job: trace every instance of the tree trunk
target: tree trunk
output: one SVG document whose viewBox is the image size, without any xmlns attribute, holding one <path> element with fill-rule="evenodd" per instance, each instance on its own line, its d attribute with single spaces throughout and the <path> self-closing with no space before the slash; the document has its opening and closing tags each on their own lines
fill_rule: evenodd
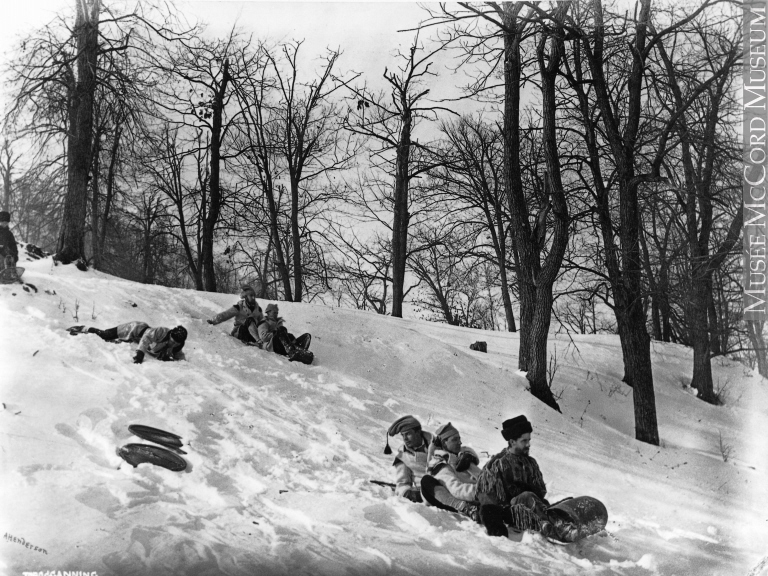
<svg viewBox="0 0 768 576">
<path fill-rule="evenodd" d="M 409 166 L 411 139 L 412 120 L 408 103 L 404 102 L 402 124 L 399 140 L 396 152 L 396 166 L 393 215 L 392 246 L 393 294 L 392 316 L 402 318 L 402 308 L 404 297 L 405 270 L 406 266 L 409 218 L 408 208 L 409 192 Z"/>
<path fill-rule="evenodd" d="M 507 330 L 510 332 L 517 332 L 512 304 L 506 271 L 503 260 L 500 267 L 501 291 L 507 326 Z"/>
<path fill-rule="evenodd" d="M 711 274 L 707 278 L 706 294 L 707 300 L 708 331 L 710 340 L 710 349 L 712 357 L 722 355 L 721 340 L 721 336 L 723 332 L 720 325 L 719 316 L 715 304 L 713 278 Z"/>
<path fill-rule="evenodd" d="M 215 232 L 220 215 L 222 200 L 220 177 L 222 133 L 222 120 L 225 97 L 230 78 L 228 58 L 223 64 L 222 81 L 214 95 L 212 107 L 211 149 L 209 187 L 209 198 L 208 213 L 203 217 L 201 255 L 201 263 L 203 283 L 205 291 L 216 292 L 216 283 L 213 248 Z"/>
<path fill-rule="evenodd" d="M 299 185 L 298 180 L 292 177 L 290 182 L 291 190 L 291 210 L 290 214 L 291 236 L 293 251 L 294 287 L 293 301 L 297 302 L 301 302 L 303 294 L 302 248 L 301 243 L 299 223 Z"/>
<path fill-rule="evenodd" d="M 114 138 L 111 151 L 110 164 L 108 170 L 106 186 L 106 194 L 103 215 L 101 219 L 101 229 L 98 238 L 97 249 L 94 253 L 94 267 L 100 270 L 103 263 L 103 258 L 106 240 L 108 223 L 114 195 L 114 187 L 116 164 L 120 138 L 121 134 L 121 129 L 118 125 L 115 129 Z"/>
<path fill-rule="evenodd" d="M 152 231 L 153 217 L 151 213 L 151 207 L 148 207 L 147 212 L 147 220 L 145 223 L 145 227 L 143 241 L 143 247 L 142 276 L 141 282 L 148 285 L 152 280 L 150 271 L 151 267 Z"/>
<path fill-rule="evenodd" d="M 532 395 L 559 412 L 559 406 L 550 389 L 551 383 L 547 381 L 547 347 L 553 300 L 553 286 L 561 266 L 568 240 L 569 218 L 567 204 L 560 174 L 561 170 L 558 147 L 556 111 L 557 107 L 555 83 L 565 47 L 553 33 L 542 34 L 537 50 L 541 82 L 543 128 L 542 133 L 542 144 L 547 170 L 544 176 L 546 196 L 552 207 L 554 222 L 551 244 L 543 265 L 535 276 L 535 301 L 531 326 L 528 379 Z M 543 241 L 531 236 L 526 243 L 534 246 L 525 249 L 535 252 L 536 264 L 538 269 L 539 252 L 543 247 Z M 556 8 L 555 21 L 561 24 L 569 5 L 565 2 Z M 545 226 L 545 222 L 540 222 L 539 226 Z"/>
<path fill-rule="evenodd" d="M 710 360 L 710 341 L 707 318 L 708 310 L 707 283 L 701 270 L 694 266 L 691 290 L 689 294 L 690 301 L 689 336 L 693 350 L 693 376 L 691 382 L 691 387 L 697 389 L 699 398 L 711 404 L 717 404 L 718 401 L 713 389 L 713 381 Z"/>
<path fill-rule="evenodd" d="M 11 206 L 12 184 L 12 171 L 14 162 L 12 161 L 9 141 L 5 139 L 2 150 L 4 155 L 2 170 L 3 176 L 3 202 L 2 209 L 10 212 Z"/>
<path fill-rule="evenodd" d="M 766 344 L 763 335 L 763 331 L 764 321 L 745 321 L 747 328 L 748 337 L 751 344 L 752 348 L 756 355 L 758 370 L 759 374 L 765 378 L 768 378 L 768 359 L 766 353 Z"/>
<path fill-rule="evenodd" d="M 669 301 L 669 279 L 668 270 L 666 264 L 662 264 L 659 273 L 659 292 L 658 296 L 661 319 L 662 341 L 667 342 L 671 342 L 672 335 L 671 316 L 671 307 Z"/>
<path fill-rule="evenodd" d="M 501 206 L 495 211 L 496 217 L 496 237 L 497 255 L 499 262 L 499 270 L 501 286 L 501 292 L 504 308 L 508 332 L 517 332 L 510 293 L 506 263 L 506 248 L 504 228 L 504 224 L 502 220 L 502 213 Z"/>
<path fill-rule="evenodd" d="M 645 328 L 645 319 L 639 301 L 635 304 L 629 306 L 625 305 L 616 307 L 616 316 L 625 365 L 625 377 L 633 390 L 633 400 L 635 424 L 635 436 L 637 440 L 659 446 L 659 439 L 656 412 L 650 348 L 650 339 Z"/>
<path fill-rule="evenodd" d="M 625 369 L 624 381 L 633 388 L 633 399 L 635 419 L 635 435 L 638 440 L 655 445 L 659 443 L 649 337 L 646 328 L 646 319 L 643 308 L 642 262 L 640 248 L 640 226 L 638 192 L 640 181 L 635 175 L 635 159 L 639 124 L 642 107 L 642 90 L 645 66 L 644 56 L 650 15 L 650 0 L 641 0 L 632 52 L 633 57 L 626 84 L 628 95 L 625 126 L 621 127 L 616 115 L 604 69 L 604 50 L 605 28 L 603 21 L 603 8 L 600 0 L 593 0 L 595 27 L 591 34 L 592 42 L 591 50 L 586 35 L 582 46 L 591 71 L 594 93 L 601 115 L 601 122 L 615 163 L 619 192 L 619 223 L 620 251 L 615 250 L 612 219 L 594 142 L 594 133 L 588 136 L 592 169 L 598 194 L 598 210 L 606 253 L 605 257 L 612 289 Z M 595 130 L 583 92 L 583 87 L 574 86 L 582 92 L 579 97 L 584 123 L 590 133 Z M 581 59 L 581 52 L 576 52 L 576 58 Z M 619 265 L 617 251 L 622 258 Z"/>
<path fill-rule="evenodd" d="M 92 191 L 91 204 L 91 248 L 94 268 L 100 269 L 101 262 L 98 248 L 99 212 L 100 212 L 99 203 L 100 171 L 100 134 L 98 128 L 94 136 L 92 168 L 91 187 Z"/>
<path fill-rule="evenodd" d="M 274 195 L 274 189 L 270 182 L 265 188 L 270 214 L 270 227 L 272 236 L 274 239 L 274 243 L 276 258 L 276 264 L 282 280 L 284 293 L 284 299 L 287 301 L 293 301 L 290 273 L 286 261 L 282 244 L 280 241 L 280 235 L 277 204 Z"/>
<path fill-rule="evenodd" d="M 66 264 L 85 257 L 85 244 L 86 212 L 88 196 L 88 178 L 91 165 L 91 152 L 93 121 L 93 110 L 98 52 L 98 31 L 100 0 L 92 0 L 90 4 L 85 0 L 77 1 L 77 14 L 74 32 L 77 37 L 77 77 L 70 105 L 68 139 L 68 187 L 64 205 L 62 225 L 57 246 L 56 259 Z"/>
<path fill-rule="evenodd" d="M 528 212 L 521 178 L 519 120 L 521 66 L 520 42 L 524 25 L 518 22 L 517 17 L 523 4 L 508 3 L 504 5 L 504 79 L 504 117 L 503 126 L 504 148 L 504 181 L 505 193 L 510 207 L 511 225 L 514 232 L 513 239 L 513 250 L 517 272 L 520 313 L 520 331 L 518 361 L 519 370 L 529 371 L 531 348 L 531 328 L 533 321 L 536 296 L 534 279 L 538 272 L 538 254 L 531 254 L 531 229 L 528 220 Z"/>
</svg>

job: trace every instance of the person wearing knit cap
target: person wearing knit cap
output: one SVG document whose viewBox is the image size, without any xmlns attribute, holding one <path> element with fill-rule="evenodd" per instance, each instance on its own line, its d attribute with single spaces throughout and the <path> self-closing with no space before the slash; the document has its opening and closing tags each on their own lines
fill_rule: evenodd
<svg viewBox="0 0 768 576">
<path fill-rule="evenodd" d="M 303 334 L 297 338 L 292 334 L 288 332 L 283 318 L 279 316 L 279 309 L 276 303 L 271 303 L 266 306 L 264 313 L 264 317 L 257 327 L 258 334 L 258 338 L 263 344 L 263 349 L 269 351 L 285 356 L 290 356 L 297 349 L 308 350 L 311 340 L 311 335 L 307 333 Z"/>
<path fill-rule="evenodd" d="M 394 460 L 395 474 L 396 494 L 415 502 L 423 502 L 419 486 L 421 479 L 426 473 L 428 452 L 428 447 L 434 437 L 430 433 L 422 430 L 421 423 L 411 415 L 407 415 L 400 418 L 391 425 L 387 432 L 387 443 L 384 454 L 392 454 L 389 446 L 388 437 L 400 434 L 404 443 L 398 451 Z"/>
<path fill-rule="evenodd" d="M 240 301 L 206 321 L 208 324 L 215 325 L 225 321 L 234 317 L 234 324 L 231 335 L 246 344 L 257 346 L 260 348 L 264 345 L 259 336 L 257 328 L 263 319 L 263 313 L 261 308 L 256 300 L 256 294 L 254 289 L 249 285 L 242 285 L 240 296 Z"/>
<path fill-rule="evenodd" d="M 477 481 L 477 498 L 481 505 L 481 516 L 493 516 L 485 513 L 485 505 L 502 506 L 502 513 L 493 518 L 488 518 L 486 525 L 489 534 L 507 536 L 507 525 L 519 530 L 528 530 L 540 531 L 546 535 L 550 533 L 552 529 L 546 514 L 546 509 L 549 504 L 545 498 L 547 491 L 542 474 L 535 459 L 529 456 L 532 428 L 531 424 L 523 414 L 503 422 L 501 432 L 508 445 L 502 452 L 493 456 L 484 467 Z"/>
<path fill-rule="evenodd" d="M 478 522 L 479 505 L 476 501 L 476 483 L 480 473 L 478 456 L 476 452 L 470 448 L 462 445 L 460 432 L 450 422 L 437 429 L 428 452 L 428 474 L 421 479 L 421 493 L 427 502 L 439 508 L 462 513 Z"/>
</svg>

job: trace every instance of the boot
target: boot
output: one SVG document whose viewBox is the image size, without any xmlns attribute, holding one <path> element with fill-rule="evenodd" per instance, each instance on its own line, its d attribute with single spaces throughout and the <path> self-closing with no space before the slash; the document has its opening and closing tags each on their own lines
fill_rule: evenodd
<svg viewBox="0 0 768 576">
<path fill-rule="evenodd" d="M 479 511 L 479 516 L 480 522 L 485 528 L 488 535 L 493 536 L 497 536 L 508 537 L 508 530 L 503 519 L 504 511 L 502 507 L 497 505 L 489 504 L 487 505 L 481 505 Z"/>
<path fill-rule="evenodd" d="M 295 345 L 299 348 L 304 350 L 308 350 L 311 342 L 311 336 L 308 332 L 295 339 Z"/>
<path fill-rule="evenodd" d="M 87 332 L 86 331 L 85 326 L 74 326 L 67 329 L 70 335 L 75 336 L 79 334 Z"/>
</svg>

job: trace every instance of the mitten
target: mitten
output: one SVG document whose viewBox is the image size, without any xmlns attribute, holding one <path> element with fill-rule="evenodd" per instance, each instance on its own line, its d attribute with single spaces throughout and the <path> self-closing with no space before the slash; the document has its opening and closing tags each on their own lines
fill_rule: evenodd
<svg viewBox="0 0 768 576">
<path fill-rule="evenodd" d="M 462 472 L 468 469 L 471 464 L 479 465 L 479 459 L 475 455 L 470 452 L 463 451 L 458 454 L 456 469 L 457 472 Z"/>
<path fill-rule="evenodd" d="M 439 436 L 434 436 L 432 440 L 432 444 L 438 449 L 442 450 L 443 448 L 442 442 Z"/>
<path fill-rule="evenodd" d="M 207 323 L 211 325 L 214 325 L 214 321 L 211 319 L 209 319 L 205 321 L 207 322 Z"/>
<path fill-rule="evenodd" d="M 140 350 L 137 350 L 135 355 L 132 361 L 136 364 L 140 364 L 143 362 L 144 356 L 144 352 Z"/>
</svg>

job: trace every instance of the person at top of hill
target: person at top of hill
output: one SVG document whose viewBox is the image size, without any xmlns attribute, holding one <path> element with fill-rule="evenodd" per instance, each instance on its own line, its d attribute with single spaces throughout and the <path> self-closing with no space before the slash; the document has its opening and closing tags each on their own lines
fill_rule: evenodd
<svg viewBox="0 0 768 576">
<path fill-rule="evenodd" d="M 387 436 L 401 435 L 403 443 L 396 455 L 393 465 L 395 469 L 395 491 L 397 495 L 419 503 L 423 501 L 420 489 L 421 478 L 426 474 L 428 453 L 428 447 L 433 438 L 431 433 L 422 430 L 421 423 L 410 414 L 397 419 L 388 429 Z M 384 454 L 392 454 L 387 437 L 387 443 Z"/>
<path fill-rule="evenodd" d="M 256 294 L 254 289 L 249 285 L 242 285 L 240 296 L 241 300 L 212 318 L 207 320 L 208 324 L 215 325 L 235 317 L 234 326 L 230 334 L 244 343 L 261 347 L 263 346 L 263 342 L 259 336 L 257 328 L 264 318 L 261 308 L 256 300 Z"/>
<path fill-rule="evenodd" d="M 15 267 L 18 261 L 18 250 L 14 235 L 9 227 L 10 223 L 10 213 L 6 211 L 0 211 L 0 270 L 11 267 Z"/>
<path fill-rule="evenodd" d="M 535 459 L 529 456 L 532 428 L 530 423 L 523 414 L 503 422 L 501 433 L 508 444 L 506 448 L 491 458 L 484 466 L 477 481 L 477 489 L 476 496 L 481 505 L 480 515 L 484 517 L 484 523 L 490 535 L 508 535 L 507 525 L 519 530 L 529 530 L 540 531 L 545 535 L 551 534 L 552 526 L 547 517 L 546 510 L 550 503 L 545 498 L 547 491 L 542 474 Z"/>
<path fill-rule="evenodd" d="M 297 338 L 292 334 L 288 332 L 283 318 L 279 316 L 279 309 L 277 304 L 271 303 L 265 307 L 265 317 L 257 328 L 259 340 L 263 343 L 263 348 L 281 355 L 287 356 L 290 358 L 295 354 L 297 350 L 308 350 L 311 340 L 311 335 L 307 333 L 303 334 Z"/>
<path fill-rule="evenodd" d="M 144 331 L 139 342 L 133 361 L 138 364 L 142 363 L 146 353 L 163 361 L 169 361 L 181 359 L 181 353 L 187 338 L 187 330 L 182 326 L 178 326 L 172 329 L 163 327 L 149 328 Z"/>
<path fill-rule="evenodd" d="M 428 461 L 427 474 L 422 477 L 420 483 L 422 495 L 427 502 L 439 508 L 462 513 L 478 521 L 479 505 L 476 501 L 476 483 L 481 471 L 477 454 L 473 449 L 462 445 L 460 432 L 449 422 L 436 430 L 428 449 Z"/>
<path fill-rule="evenodd" d="M 68 329 L 70 335 L 86 334 L 89 333 L 95 334 L 106 341 L 113 342 L 128 342 L 139 343 L 144 333 L 150 326 L 143 321 L 133 321 L 126 323 L 120 324 L 114 327 L 106 329 L 100 329 L 92 327 L 80 326 L 74 326 Z"/>
</svg>

